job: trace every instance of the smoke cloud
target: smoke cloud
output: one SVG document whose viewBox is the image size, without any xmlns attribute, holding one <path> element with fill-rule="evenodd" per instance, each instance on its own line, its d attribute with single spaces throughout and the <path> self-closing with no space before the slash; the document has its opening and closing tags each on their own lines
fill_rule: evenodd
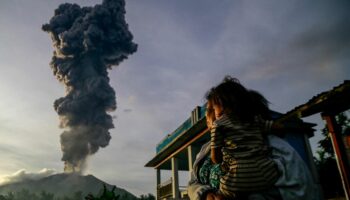
<svg viewBox="0 0 350 200">
<path fill-rule="evenodd" d="M 116 103 L 115 90 L 109 85 L 108 69 L 115 65 L 117 65 L 137 50 L 137 44 L 133 43 L 133 35 L 128 29 L 128 25 L 125 20 L 125 4 L 124 0 L 103 0 L 102 4 L 91 7 L 80 7 L 79 5 L 66 3 L 61 5 L 55 10 L 54 14 L 49 23 L 42 26 L 42 30 L 48 32 L 52 38 L 54 49 L 53 55 L 50 65 L 56 78 L 65 86 L 66 95 L 58 99 L 54 102 L 54 108 L 58 114 L 60 119 L 60 126 L 64 130 L 60 137 L 61 147 L 63 154 L 62 159 L 65 163 L 65 172 L 76 172 L 81 173 L 85 166 L 87 157 L 97 152 L 100 147 L 107 147 L 111 138 L 109 129 L 114 128 L 112 117 L 108 112 L 113 111 L 117 108 Z"/>
<path fill-rule="evenodd" d="M 25 169 L 18 170 L 18 171 L 10 175 L 6 175 L 1 178 L 0 181 L 0 185 L 12 184 L 13 183 L 22 182 L 30 180 L 38 180 L 52 175 L 57 174 L 57 171 L 53 169 L 49 169 L 45 168 L 36 173 L 27 172 Z"/>
</svg>

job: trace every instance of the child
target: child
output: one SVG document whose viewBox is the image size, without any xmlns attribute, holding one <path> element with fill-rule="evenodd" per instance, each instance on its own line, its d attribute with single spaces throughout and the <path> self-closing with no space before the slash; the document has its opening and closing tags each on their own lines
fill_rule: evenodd
<svg viewBox="0 0 350 200">
<path fill-rule="evenodd" d="M 277 167 L 274 162 L 269 156 L 268 146 L 265 142 L 264 131 L 270 129 L 271 123 L 262 119 L 267 119 L 269 109 L 268 108 L 266 99 L 261 95 L 254 91 L 250 91 L 243 87 L 237 80 L 230 77 L 226 77 L 223 82 L 209 91 L 206 96 L 207 100 L 207 124 L 211 131 L 211 159 L 213 163 L 220 164 L 220 168 L 222 172 L 216 173 L 219 177 L 219 184 L 217 194 L 221 198 L 227 198 L 231 199 L 241 195 L 262 191 L 271 188 L 279 175 Z"/>
</svg>

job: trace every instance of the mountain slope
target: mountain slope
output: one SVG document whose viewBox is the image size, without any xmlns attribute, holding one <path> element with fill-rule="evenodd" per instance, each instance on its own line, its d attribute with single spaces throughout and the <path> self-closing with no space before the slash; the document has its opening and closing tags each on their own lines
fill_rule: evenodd
<svg viewBox="0 0 350 200">
<path fill-rule="evenodd" d="M 75 174 L 57 174 L 50 176 L 37 180 L 29 180 L 17 183 L 8 184 L 6 185 L 0 186 L 0 194 L 6 194 L 9 192 L 17 192 L 25 189 L 32 193 L 39 193 L 43 191 L 53 194 L 58 197 L 69 196 L 73 195 L 76 192 L 81 191 L 83 194 L 85 196 L 90 193 L 95 195 L 99 193 L 103 187 L 104 183 L 109 191 L 114 187 L 102 181 L 91 175 L 83 176 Z M 136 200 L 137 198 L 132 194 L 125 190 L 120 188 L 116 188 L 115 193 L 119 195 L 125 197 L 122 199 L 129 200 Z"/>
</svg>

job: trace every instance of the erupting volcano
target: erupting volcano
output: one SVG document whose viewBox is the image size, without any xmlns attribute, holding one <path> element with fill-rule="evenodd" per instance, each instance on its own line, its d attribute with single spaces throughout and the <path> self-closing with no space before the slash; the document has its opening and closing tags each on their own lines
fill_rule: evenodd
<svg viewBox="0 0 350 200">
<path fill-rule="evenodd" d="M 137 50 L 137 46 L 133 41 L 133 36 L 128 29 L 128 25 L 125 20 L 125 4 L 124 0 L 103 0 L 102 4 L 91 7 L 80 7 L 79 5 L 66 3 L 61 5 L 55 10 L 54 14 L 49 23 L 42 26 L 42 29 L 50 34 L 53 42 L 54 50 L 52 59 L 50 65 L 56 78 L 65 85 L 65 96 L 58 99 L 54 102 L 54 109 L 58 113 L 60 120 L 60 128 L 65 129 L 60 137 L 61 146 L 63 154 L 62 159 L 65 162 L 64 171 L 82 173 L 86 165 L 86 160 L 88 156 L 97 152 L 100 147 L 107 147 L 111 138 L 109 129 L 114 128 L 112 117 L 108 112 L 113 111 L 117 108 L 116 103 L 115 90 L 109 85 L 108 69 L 111 69 L 113 65 L 117 65 Z"/>
</svg>

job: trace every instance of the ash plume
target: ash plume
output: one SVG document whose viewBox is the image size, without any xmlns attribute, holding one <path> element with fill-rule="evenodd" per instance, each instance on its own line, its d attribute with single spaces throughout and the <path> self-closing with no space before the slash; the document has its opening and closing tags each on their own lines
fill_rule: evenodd
<svg viewBox="0 0 350 200">
<path fill-rule="evenodd" d="M 60 137 L 61 147 L 63 154 L 62 159 L 65 163 L 64 172 L 76 172 L 81 173 L 85 166 L 87 157 L 97 152 L 100 147 L 107 147 L 111 138 L 109 129 L 114 128 L 112 117 L 108 112 L 113 111 L 117 108 L 116 103 L 115 91 L 109 84 L 108 70 L 114 65 L 117 65 L 137 50 L 137 44 L 133 43 L 133 38 L 132 34 L 128 29 L 128 25 L 125 20 L 125 4 L 124 0 L 103 0 L 102 4 L 96 5 L 93 7 L 80 7 L 79 5 L 66 3 L 61 5 L 55 10 L 54 14 L 49 23 L 42 26 L 42 30 L 49 33 L 53 42 L 54 50 L 52 59 L 50 65 L 56 78 L 65 86 L 65 96 L 58 99 L 54 102 L 54 109 L 58 113 L 60 120 L 60 127 L 64 129 Z"/>
</svg>

